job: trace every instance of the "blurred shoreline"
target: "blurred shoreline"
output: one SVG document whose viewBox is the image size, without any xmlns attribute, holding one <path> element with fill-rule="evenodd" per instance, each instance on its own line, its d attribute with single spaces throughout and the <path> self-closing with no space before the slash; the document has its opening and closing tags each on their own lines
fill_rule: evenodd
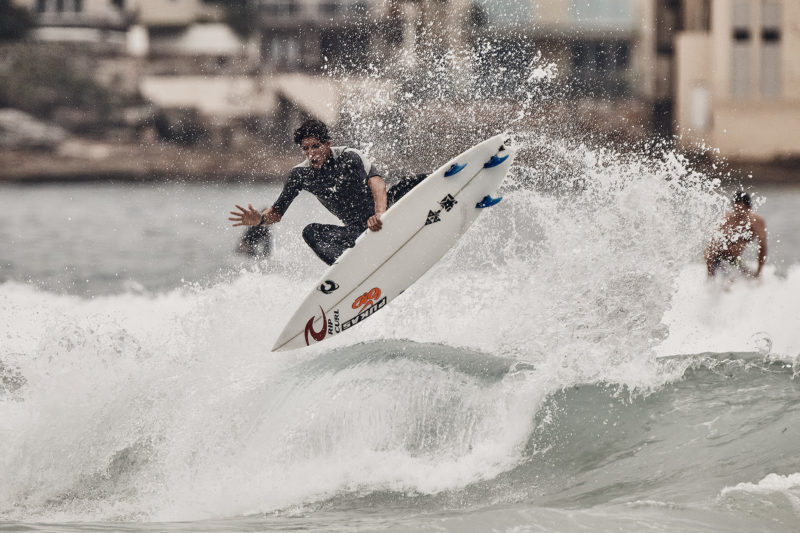
<svg viewBox="0 0 800 533">
<path fill-rule="evenodd" d="M 0 183 L 33 185 L 38 184 L 101 183 L 119 182 L 134 183 L 161 182 L 226 182 L 237 183 L 282 181 L 292 167 L 301 161 L 302 156 L 289 147 L 266 145 L 249 150 L 225 151 L 217 147 L 202 146 L 186 147 L 165 143 L 114 143 L 72 138 L 54 150 L 30 148 L 0 150 Z M 755 162 L 726 160 L 698 162 L 695 167 L 710 178 L 719 178 L 724 183 L 751 183 L 800 186 L 800 161 Z"/>
<path fill-rule="evenodd" d="M 73 139 L 63 143 L 56 150 L 26 149 L 0 150 L 0 183 L 35 184 L 61 183 L 156 182 L 182 181 L 191 182 L 258 182 L 282 180 L 291 167 L 300 162 L 301 156 L 288 150 L 275 150 L 267 148 L 248 151 L 234 151 L 222 152 L 217 149 L 198 147 L 183 147 L 162 143 L 147 145 L 131 143 L 112 143 Z"/>
</svg>

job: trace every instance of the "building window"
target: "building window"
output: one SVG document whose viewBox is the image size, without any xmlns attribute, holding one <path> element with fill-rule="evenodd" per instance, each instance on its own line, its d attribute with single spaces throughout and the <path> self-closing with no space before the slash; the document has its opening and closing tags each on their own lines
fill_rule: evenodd
<svg viewBox="0 0 800 533">
<path fill-rule="evenodd" d="M 261 9 L 264 14 L 268 16 L 279 17 L 290 16 L 298 14 L 300 10 L 300 7 L 295 0 L 274 0 L 261 3 Z"/>
<path fill-rule="evenodd" d="M 780 52 L 781 44 L 781 3 L 776 0 L 768 0 L 762 4 L 761 58 L 761 95 L 766 98 L 778 98 L 781 93 L 781 70 L 780 66 L 781 56 Z"/>
<path fill-rule="evenodd" d="M 630 44 L 626 41 L 607 40 L 609 41 L 579 41 L 573 44 L 571 49 L 572 75 L 575 89 L 581 94 L 597 97 L 618 97 L 627 95 L 630 91 L 627 75 L 630 59 Z"/>
<path fill-rule="evenodd" d="M 363 69 L 369 53 L 369 32 L 364 29 L 352 29 L 330 28 L 322 31 L 320 38 L 320 53 L 327 59 L 328 64 L 336 68 L 351 72 L 357 72 Z"/>
<path fill-rule="evenodd" d="M 636 23 L 636 9 L 632 0 L 571 0 L 569 6 L 573 20 L 580 23 L 630 30 L 634 28 Z M 677 11 L 677 7 L 672 5 L 674 1 L 668 0 L 665 5 L 667 11 Z"/>
<path fill-rule="evenodd" d="M 745 98 L 749 95 L 750 77 L 751 34 L 750 27 L 750 4 L 748 0 L 738 0 L 733 4 L 732 52 L 731 93 L 734 98 Z"/>
<path fill-rule="evenodd" d="M 340 13 L 340 4 L 336 2 L 326 2 L 319 5 L 319 10 L 322 16 L 327 17 L 333 17 Z"/>
<path fill-rule="evenodd" d="M 514 24 L 525 24 L 532 19 L 532 2 L 522 2 L 518 0 L 477 0 L 472 4 L 483 11 L 486 18 L 486 22 L 493 25 Z"/>
<path fill-rule="evenodd" d="M 271 53 L 272 63 L 278 67 L 292 70 L 297 67 L 300 59 L 297 40 L 293 37 L 275 36 L 271 42 Z"/>
</svg>

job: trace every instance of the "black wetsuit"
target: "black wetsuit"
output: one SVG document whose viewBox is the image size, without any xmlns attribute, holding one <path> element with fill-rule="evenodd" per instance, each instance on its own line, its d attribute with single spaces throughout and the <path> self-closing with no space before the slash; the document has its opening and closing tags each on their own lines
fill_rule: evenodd
<svg viewBox="0 0 800 533">
<path fill-rule="evenodd" d="M 303 231 L 303 237 L 306 242 L 323 261 L 330 265 L 348 248 L 354 246 L 356 238 L 367 229 L 367 221 L 374 213 L 374 199 L 367 180 L 373 176 L 381 176 L 377 168 L 362 154 L 356 150 L 345 147 L 333 147 L 331 155 L 319 169 L 313 169 L 307 161 L 293 168 L 288 177 L 281 194 L 271 208 L 282 216 L 302 189 L 314 194 L 326 208 L 344 223 L 344 226 L 315 223 L 307 225 Z M 413 180 L 402 182 L 386 193 L 389 206 L 425 177 L 421 175 Z"/>
</svg>

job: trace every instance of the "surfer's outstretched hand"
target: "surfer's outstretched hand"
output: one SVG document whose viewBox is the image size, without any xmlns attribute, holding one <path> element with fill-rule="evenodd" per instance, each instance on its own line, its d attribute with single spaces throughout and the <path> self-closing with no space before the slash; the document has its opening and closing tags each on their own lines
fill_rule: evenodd
<svg viewBox="0 0 800 533">
<path fill-rule="evenodd" d="M 234 206 L 240 211 L 231 211 L 230 214 L 234 216 L 227 219 L 234 222 L 233 226 L 253 226 L 258 225 L 261 221 L 262 214 L 258 211 L 250 204 L 248 204 L 247 210 L 238 204 Z"/>
<path fill-rule="evenodd" d="M 382 227 L 381 214 L 377 213 L 368 218 L 367 222 L 368 228 L 373 231 L 380 231 Z"/>
</svg>

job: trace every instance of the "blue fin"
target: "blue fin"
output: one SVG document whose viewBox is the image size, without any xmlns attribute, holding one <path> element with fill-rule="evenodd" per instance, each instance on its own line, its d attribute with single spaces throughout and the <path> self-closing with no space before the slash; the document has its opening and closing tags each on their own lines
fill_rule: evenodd
<svg viewBox="0 0 800 533">
<path fill-rule="evenodd" d="M 453 164 L 444 174 L 444 177 L 448 177 L 452 176 L 456 174 L 462 170 L 468 165 L 466 164 L 460 165 L 456 163 L 457 164 Z"/>
<path fill-rule="evenodd" d="M 505 161 L 509 156 L 507 153 L 506 155 L 502 157 L 498 157 L 498 155 L 493 155 L 491 159 L 487 162 L 484 164 L 484 168 L 491 168 L 499 165 Z"/>
<path fill-rule="evenodd" d="M 476 204 L 476 208 L 485 208 L 493 206 L 500 202 L 502 199 L 502 197 L 493 198 L 489 195 L 486 195 L 480 202 Z"/>
</svg>

